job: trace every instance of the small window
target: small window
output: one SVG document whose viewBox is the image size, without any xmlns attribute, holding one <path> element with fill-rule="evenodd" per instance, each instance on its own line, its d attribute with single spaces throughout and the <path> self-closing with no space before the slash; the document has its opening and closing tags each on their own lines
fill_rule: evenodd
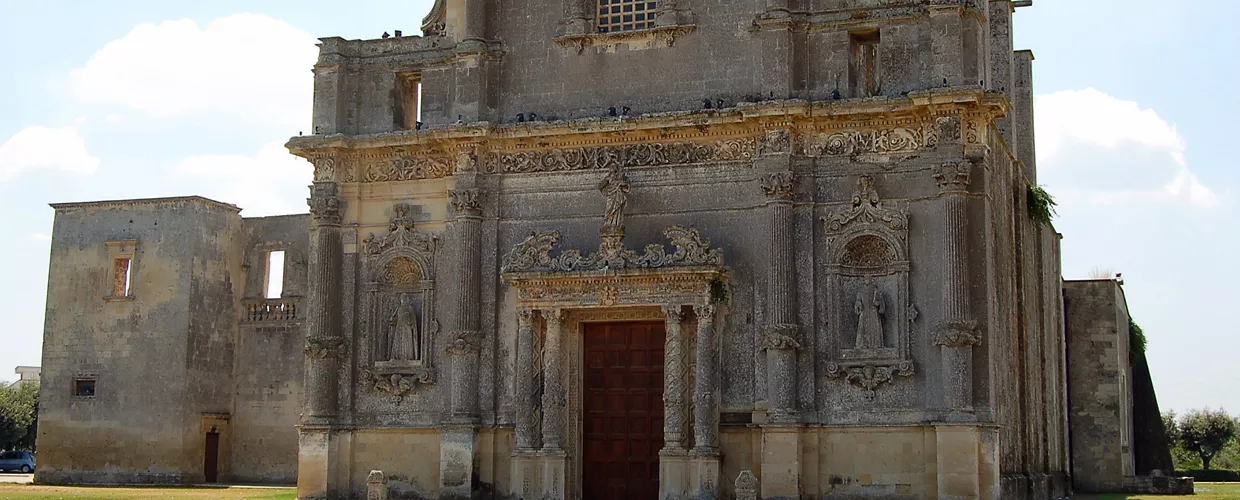
<svg viewBox="0 0 1240 500">
<path fill-rule="evenodd" d="M 851 68 L 849 81 L 852 95 L 856 97 L 871 97 L 881 93 L 878 63 L 879 53 L 880 33 L 876 30 L 851 33 Z"/>
<path fill-rule="evenodd" d="M 93 379 L 74 379 L 74 395 L 80 397 L 95 397 L 96 381 Z"/>
<path fill-rule="evenodd" d="M 113 290 L 112 295 L 118 297 L 127 297 L 131 295 L 131 290 L 130 286 L 131 280 L 131 259 L 127 257 L 114 259 L 113 280 Z"/>
<path fill-rule="evenodd" d="M 598 0 L 597 24 L 600 33 L 608 33 L 648 29 L 653 28 L 657 10 L 657 2 L 646 0 Z"/>
<path fill-rule="evenodd" d="M 134 295 L 133 284 L 133 272 L 138 242 L 134 240 L 106 241 L 110 266 L 109 274 L 110 282 L 104 300 L 132 300 Z"/>
<path fill-rule="evenodd" d="M 420 129 L 421 120 L 422 84 L 419 72 L 407 72 L 398 74 L 399 85 L 397 115 L 398 125 L 407 130 L 416 130 Z"/>
<path fill-rule="evenodd" d="M 265 282 L 265 288 L 266 298 L 272 299 L 282 297 L 285 251 L 280 250 L 278 251 L 272 251 L 268 253 Z"/>
</svg>

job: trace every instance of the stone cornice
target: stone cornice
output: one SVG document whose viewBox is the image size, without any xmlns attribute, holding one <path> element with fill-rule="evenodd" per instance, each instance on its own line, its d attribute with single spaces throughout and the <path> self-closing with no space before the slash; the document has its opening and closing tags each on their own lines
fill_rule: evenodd
<svg viewBox="0 0 1240 500">
<path fill-rule="evenodd" d="M 69 202 L 48 204 L 57 211 L 77 209 L 99 209 L 104 208 L 127 207 L 138 205 L 158 205 L 181 204 L 193 202 L 220 209 L 237 213 L 241 211 L 240 207 L 199 196 L 183 196 L 179 197 L 171 197 L 117 200 L 110 200 L 83 202 Z"/>
</svg>

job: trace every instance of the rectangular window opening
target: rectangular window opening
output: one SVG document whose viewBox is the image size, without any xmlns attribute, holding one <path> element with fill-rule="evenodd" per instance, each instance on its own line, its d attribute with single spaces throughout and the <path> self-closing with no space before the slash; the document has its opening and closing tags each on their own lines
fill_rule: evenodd
<svg viewBox="0 0 1240 500">
<path fill-rule="evenodd" d="M 599 32 L 604 33 L 641 30 L 653 28 L 658 2 L 646 0 L 598 0 L 597 23 Z"/>
<path fill-rule="evenodd" d="M 869 30 L 851 33 L 851 68 L 849 80 L 851 95 L 858 97 L 871 97 L 881 93 L 878 63 L 878 47 L 881 40 L 879 30 Z"/>
<path fill-rule="evenodd" d="M 269 252 L 268 256 L 265 282 L 266 298 L 271 299 L 282 297 L 285 251 L 279 250 Z"/>
<path fill-rule="evenodd" d="M 113 296 L 120 297 L 128 297 L 131 293 L 131 259 L 126 257 L 124 258 L 118 258 L 114 260 Z"/>
<path fill-rule="evenodd" d="M 398 106 L 396 112 L 398 124 L 403 130 L 418 130 L 422 121 L 421 111 L 423 91 L 420 73 L 416 72 L 407 72 L 397 74 L 399 82 Z"/>
<path fill-rule="evenodd" d="M 96 383 L 95 379 L 75 379 L 73 387 L 75 396 L 82 397 L 94 397 L 96 390 Z"/>
</svg>

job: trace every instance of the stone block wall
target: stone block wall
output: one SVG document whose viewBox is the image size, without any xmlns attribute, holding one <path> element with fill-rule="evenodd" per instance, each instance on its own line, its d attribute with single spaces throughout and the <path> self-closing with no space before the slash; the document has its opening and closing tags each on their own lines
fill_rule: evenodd
<svg viewBox="0 0 1240 500">
<path fill-rule="evenodd" d="M 1136 475 L 1131 443 L 1133 402 L 1131 384 L 1132 375 L 1129 360 L 1129 317 L 1122 289 L 1116 281 L 1108 280 L 1068 281 L 1064 283 L 1065 320 L 1067 336 L 1069 398 L 1068 405 L 1071 446 L 1073 483 L 1077 490 L 1088 492 L 1123 491 L 1125 477 Z"/>
</svg>

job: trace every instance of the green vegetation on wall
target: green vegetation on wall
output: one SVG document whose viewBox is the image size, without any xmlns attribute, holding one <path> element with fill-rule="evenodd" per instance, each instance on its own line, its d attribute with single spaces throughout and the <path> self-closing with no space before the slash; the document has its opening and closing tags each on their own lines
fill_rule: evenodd
<svg viewBox="0 0 1240 500">
<path fill-rule="evenodd" d="M 1049 225 L 1056 214 L 1055 207 L 1057 204 L 1051 195 L 1041 187 L 1030 184 L 1027 189 L 1027 200 L 1030 218 L 1034 221 Z"/>
<path fill-rule="evenodd" d="M 1135 323 L 1130 316 L 1129 320 L 1130 338 L 1130 348 L 1134 355 L 1146 352 L 1148 341 L 1140 326 Z"/>
</svg>

